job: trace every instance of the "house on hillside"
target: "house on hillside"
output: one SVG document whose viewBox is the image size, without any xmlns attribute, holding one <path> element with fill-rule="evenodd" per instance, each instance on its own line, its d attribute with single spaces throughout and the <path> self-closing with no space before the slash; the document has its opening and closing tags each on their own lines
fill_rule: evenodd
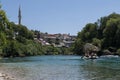
<svg viewBox="0 0 120 80">
<path fill-rule="evenodd" d="M 64 47 L 62 46 L 66 47 L 70 47 L 74 42 L 76 38 L 76 36 L 70 36 L 70 34 L 59 34 L 61 33 L 57 34 L 50 34 L 42 33 L 36 36 L 38 37 L 35 38 L 39 39 L 39 40 L 42 44 L 43 45 L 52 45 L 56 47 Z"/>
<path fill-rule="evenodd" d="M 66 48 L 67 47 L 71 47 L 72 45 L 75 41 L 66 41 L 64 40 L 63 42 Z"/>
</svg>

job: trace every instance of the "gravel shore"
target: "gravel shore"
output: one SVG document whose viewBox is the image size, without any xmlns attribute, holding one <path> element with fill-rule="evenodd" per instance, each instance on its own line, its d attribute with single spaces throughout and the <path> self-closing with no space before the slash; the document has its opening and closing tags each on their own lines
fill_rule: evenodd
<svg viewBox="0 0 120 80">
<path fill-rule="evenodd" d="M 9 75 L 4 73 L 0 73 L 0 80 L 17 80 L 15 78 Z"/>
</svg>

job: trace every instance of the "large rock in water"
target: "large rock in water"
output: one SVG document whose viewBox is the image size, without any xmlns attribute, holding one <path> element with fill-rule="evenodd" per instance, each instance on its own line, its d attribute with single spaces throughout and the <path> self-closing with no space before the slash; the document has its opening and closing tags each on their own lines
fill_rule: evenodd
<svg viewBox="0 0 120 80">
<path fill-rule="evenodd" d="M 84 50 L 85 56 L 90 58 L 98 56 L 97 55 L 97 53 L 100 49 L 96 46 L 90 43 L 86 43 L 84 46 Z"/>
<path fill-rule="evenodd" d="M 93 51 L 98 52 L 99 50 L 100 49 L 96 46 L 90 43 L 86 43 L 84 46 L 84 52 L 89 52 Z"/>
</svg>

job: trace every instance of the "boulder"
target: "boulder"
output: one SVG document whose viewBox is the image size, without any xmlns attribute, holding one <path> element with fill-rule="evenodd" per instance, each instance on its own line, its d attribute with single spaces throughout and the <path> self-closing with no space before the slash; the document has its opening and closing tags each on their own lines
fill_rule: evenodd
<svg viewBox="0 0 120 80">
<path fill-rule="evenodd" d="M 91 59 L 96 59 L 98 57 L 97 54 L 97 53 L 100 49 L 96 46 L 90 43 L 86 43 L 84 46 L 84 54 L 85 52 L 84 56 Z"/>
<path fill-rule="evenodd" d="M 84 46 L 84 51 L 85 53 L 92 52 L 98 52 L 99 50 L 100 49 L 96 46 L 90 43 L 86 43 Z"/>
<path fill-rule="evenodd" d="M 112 55 L 112 53 L 108 50 L 107 49 L 103 51 L 103 54 L 106 55 Z"/>
</svg>

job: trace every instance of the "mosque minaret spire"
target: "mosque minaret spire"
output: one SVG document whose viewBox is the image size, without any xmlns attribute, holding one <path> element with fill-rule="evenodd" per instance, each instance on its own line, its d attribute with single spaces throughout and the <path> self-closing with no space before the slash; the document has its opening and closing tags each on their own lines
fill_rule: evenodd
<svg viewBox="0 0 120 80">
<path fill-rule="evenodd" d="M 19 6 L 18 15 L 18 24 L 21 25 L 21 17 L 22 19 L 21 12 L 21 6 Z"/>
</svg>

